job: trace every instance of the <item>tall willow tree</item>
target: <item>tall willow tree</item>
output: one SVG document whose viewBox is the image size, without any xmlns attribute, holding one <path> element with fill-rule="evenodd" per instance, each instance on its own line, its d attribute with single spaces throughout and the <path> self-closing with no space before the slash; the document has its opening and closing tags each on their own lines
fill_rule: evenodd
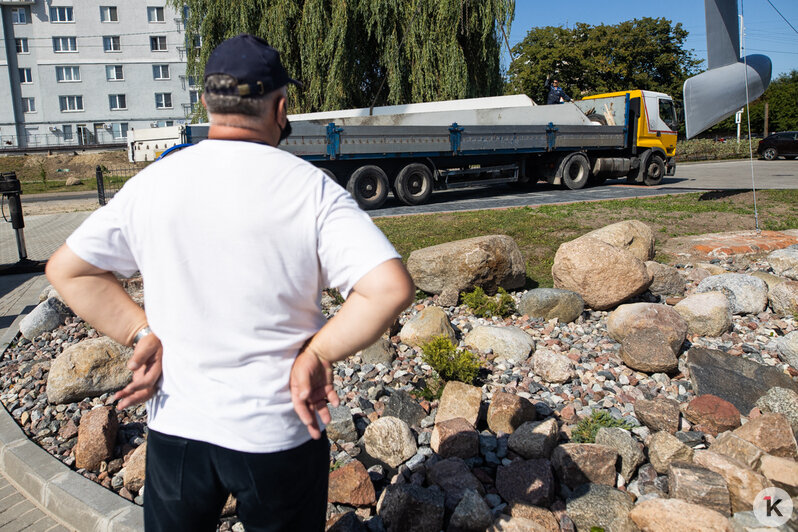
<svg viewBox="0 0 798 532">
<path fill-rule="evenodd" d="M 291 93 L 289 98 L 292 112 L 306 112 L 370 106 L 376 96 L 376 105 L 384 105 L 496 95 L 504 91 L 499 58 L 503 27 L 509 33 L 516 0 L 169 0 L 177 9 L 187 6 L 186 37 L 200 36 L 203 44 L 198 48 L 188 47 L 188 73 L 201 81 L 205 64 L 212 49 L 226 38 L 245 32 L 261 36 L 281 52 L 282 61 L 291 75 L 305 83 L 305 89 Z"/>
</svg>

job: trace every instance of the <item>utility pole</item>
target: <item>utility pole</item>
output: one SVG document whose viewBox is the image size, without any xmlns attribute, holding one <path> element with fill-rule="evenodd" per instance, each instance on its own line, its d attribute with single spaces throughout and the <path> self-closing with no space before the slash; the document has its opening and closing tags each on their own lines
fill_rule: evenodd
<svg viewBox="0 0 798 532">
<path fill-rule="evenodd" d="M 764 101 L 764 128 L 763 137 L 767 137 L 768 135 L 769 123 L 769 106 L 768 101 Z"/>
</svg>

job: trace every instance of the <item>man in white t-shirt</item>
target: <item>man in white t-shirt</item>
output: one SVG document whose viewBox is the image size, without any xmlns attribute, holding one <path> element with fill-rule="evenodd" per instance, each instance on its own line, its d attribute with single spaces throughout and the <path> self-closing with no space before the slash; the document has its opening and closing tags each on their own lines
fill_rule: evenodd
<svg viewBox="0 0 798 532">
<path fill-rule="evenodd" d="M 291 82 L 275 50 L 252 35 L 240 35 L 219 44 L 206 63 L 204 101 L 210 116 L 209 139 L 154 163 L 130 180 L 108 205 L 94 212 L 53 256 L 47 266 L 48 278 L 74 311 L 110 337 L 135 349 L 129 365 L 134 374 L 131 384 L 117 394 L 120 408 L 148 399 L 148 440 L 144 511 L 146 530 L 213 530 L 228 493 L 236 496 L 238 515 L 247 530 L 324 530 L 330 449 L 321 424 L 330 420 L 327 403 L 339 404 L 332 386 L 332 364 L 374 342 L 413 298 L 413 284 L 393 247 L 344 189 L 307 162 L 275 147 L 291 132 L 286 112 L 286 86 Z M 111 271 L 130 276 L 138 270 L 143 276 L 146 314 L 127 296 Z M 335 286 L 348 299 L 329 322 L 320 312 L 320 291 Z"/>
</svg>

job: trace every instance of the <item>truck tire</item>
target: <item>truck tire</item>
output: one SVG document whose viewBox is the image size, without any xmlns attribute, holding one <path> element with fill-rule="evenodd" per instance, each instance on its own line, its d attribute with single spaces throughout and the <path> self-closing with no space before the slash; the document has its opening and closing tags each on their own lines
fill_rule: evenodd
<svg viewBox="0 0 798 532">
<path fill-rule="evenodd" d="M 665 162 L 661 155 L 654 153 L 647 160 L 644 170 L 644 175 L 643 177 L 645 185 L 650 186 L 655 186 L 660 184 L 665 174 Z"/>
<path fill-rule="evenodd" d="M 588 182 L 590 174 L 590 168 L 588 159 L 583 153 L 574 153 L 566 158 L 562 166 L 562 181 L 568 189 L 575 190 L 583 188 Z"/>
<path fill-rule="evenodd" d="M 347 183 L 346 188 L 362 209 L 366 210 L 379 208 L 385 201 L 387 197 L 389 189 L 389 185 L 387 175 L 380 167 L 373 165 L 367 165 L 359 168 L 353 172 Z"/>
<path fill-rule="evenodd" d="M 588 113 L 587 118 L 592 122 L 597 123 L 601 125 L 607 125 L 607 121 L 605 117 L 601 114 L 594 112 L 589 114 Z"/>
<path fill-rule="evenodd" d="M 411 163 L 402 168 L 395 179 L 394 184 L 394 190 L 396 195 L 401 201 L 407 205 L 417 205 L 426 203 L 429 199 L 432 193 L 433 183 L 432 173 L 426 165 L 419 163 Z"/>
</svg>

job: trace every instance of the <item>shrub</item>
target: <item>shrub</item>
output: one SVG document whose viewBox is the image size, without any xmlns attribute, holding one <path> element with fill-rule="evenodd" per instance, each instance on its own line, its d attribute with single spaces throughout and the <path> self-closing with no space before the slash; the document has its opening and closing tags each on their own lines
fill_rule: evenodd
<svg viewBox="0 0 798 532">
<path fill-rule="evenodd" d="M 472 292 L 468 293 L 463 292 L 461 296 L 463 303 L 470 308 L 475 315 L 481 317 L 489 317 L 496 316 L 505 317 L 513 314 L 516 310 L 515 304 L 513 298 L 503 288 L 499 288 L 497 295 L 493 297 L 487 296 L 481 287 L 476 287 Z"/>
<path fill-rule="evenodd" d="M 579 421 L 576 427 L 572 432 L 572 441 L 579 443 L 595 443 L 596 434 L 601 427 L 619 427 L 630 431 L 633 426 L 624 421 L 616 419 L 608 412 L 603 410 L 593 411 L 591 416 L 583 419 Z"/>
<path fill-rule="evenodd" d="M 422 358 L 424 362 L 431 366 L 438 375 L 445 381 L 454 380 L 470 384 L 475 380 L 481 366 L 476 355 L 468 350 L 460 350 L 445 336 L 438 336 L 422 347 Z"/>
</svg>

